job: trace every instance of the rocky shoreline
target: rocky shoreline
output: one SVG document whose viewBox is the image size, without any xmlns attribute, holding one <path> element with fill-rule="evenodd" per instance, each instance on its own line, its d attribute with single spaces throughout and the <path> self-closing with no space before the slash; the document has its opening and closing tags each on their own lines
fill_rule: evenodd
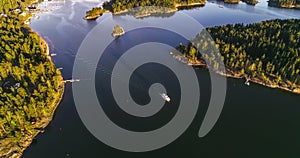
<svg viewBox="0 0 300 158">
<path fill-rule="evenodd" d="M 285 82 L 281 85 L 277 85 L 279 84 L 274 83 L 274 81 L 267 82 L 269 83 L 263 81 L 263 80 L 258 77 L 252 78 L 247 78 L 244 76 L 240 74 L 238 74 L 232 71 L 233 70 L 226 69 L 226 74 L 218 72 L 216 73 L 226 77 L 239 79 L 246 78 L 248 82 L 250 82 L 262 85 L 266 87 L 268 87 L 274 89 L 280 89 L 296 94 L 300 94 L 300 86 L 296 86 L 298 87 L 294 89 L 289 88 L 287 82 L 288 81 L 282 81 Z"/>
<path fill-rule="evenodd" d="M 215 71 L 215 73 L 219 74 L 219 75 L 231 78 L 241 79 L 244 78 L 249 82 L 255 83 L 258 84 L 271 88 L 276 89 L 274 88 L 279 89 L 285 90 L 292 93 L 296 94 L 300 94 L 300 87 L 298 84 L 296 88 L 292 89 L 291 90 L 289 83 L 288 85 L 288 81 L 282 81 L 282 84 L 276 84 L 275 81 L 272 81 L 266 82 L 259 78 L 260 77 L 249 78 L 246 76 L 242 74 L 237 73 L 230 69 L 226 68 L 226 72 Z M 174 58 L 180 62 L 181 62 L 188 65 L 188 66 L 199 67 L 210 69 L 206 63 L 204 61 L 200 60 L 192 60 L 182 56 L 183 55 L 174 55 L 171 53 L 170 53 L 173 57 Z M 211 70 L 213 70 L 212 68 Z"/>
<path fill-rule="evenodd" d="M 2 147 L 5 146 L 5 148 L 1 148 L 0 151 L 0 157 L 3 158 L 21 158 L 21 157 L 23 153 L 27 148 L 29 146 L 30 146 L 34 139 L 37 135 L 44 132 L 44 130 L 49 124 L 52 120 L 56 110 L 61 101 L 63 97 L 64 91 L 64 85 L 62 81 L 61 84 L 60 89 L 58 94 L 59 94 L 56 99 L 54 99 L 53 103 L 55 103 L 53 106 L 53 110 L 51 116 L 44 118 L 35 124 L 35 132 L 25 137 L 17 143 L 13 143 L 7 138 L 0 141 L 0 143 Z"/>
<path fill-rule="evenodd" d="M 52 120 L 56 110 L 61 101 L 63 97 L 64 92 L 64 88 L 63 77 L 61 76 L 59 80 L 61 84 L 60 85 L 57 93 L 54 98 L 52 103 L 49 105 L 52 109 L 51 114 L 47 117 L 40 120 L 33 125 L 33 127 L 35 130 L 33 133 L 29 134 L 25 137 L 24 137 L 18 142 L 17 143 L 11 142 L 10 138 L 7 138 L 0 140 L 0 157 L 3 158 L 19 158 L 21 157 L 23 153 L 32 142 L 36 136 L 40 133 L 44 132 L 44 130 Z M 49 55 L 50 51 L 48 45 L 45 40 L 40 37 L 42 47 L 49 58 L 50 61 L 51 59 Z"/>
</svg>

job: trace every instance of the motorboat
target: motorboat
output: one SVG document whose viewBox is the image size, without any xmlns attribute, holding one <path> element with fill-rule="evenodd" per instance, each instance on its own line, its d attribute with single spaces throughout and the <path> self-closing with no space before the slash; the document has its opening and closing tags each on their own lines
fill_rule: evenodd
<svg viewBox="0 0 300 158">
<path fill-rule="evenodd" d="M 161 96 L 165 101 L 170 102 L 171 100 L 169 96 L 165 93 L 162 93 L 160 94 Z"/>
</svg>

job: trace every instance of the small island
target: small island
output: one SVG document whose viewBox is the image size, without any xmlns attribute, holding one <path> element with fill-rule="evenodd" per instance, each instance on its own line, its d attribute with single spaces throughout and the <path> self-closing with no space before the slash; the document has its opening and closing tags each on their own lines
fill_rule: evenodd
<svg viewBox="0 0 300 158">
<path fill-rule="evenodd" d="M 119 37 L 125 34 L 125 32 L 123 28 L 121 26 L 117 25 L 113 28 L 112 36 L 115 38 Z"/>
<path fill-rule="evenodd" d="M 300 20 L 298 19 L 280 20 L 277 19 L 248 25 L 238 24 L 234 25 L 230 24 L 223 26 L 217 26 L 206 29 L 212 37 L 220 51 L 220 56 L 216 56 L 210 52 L 206 53 L 202 56 L 191 43 L 187 45 L 180 44 L 176 49 L 184 55 L 180 58 L 177 54 L 173 57 L 186 64 L 193 66 L 205 66 L 224 76 L 236 78 L 245 78 L 249 82 L 253 82 L 273 88 L 280 88 L 295 93 L 300 94 L 300 49 L 299 45 L 300 41 L 300 27 L 298 27 Z M 203 39 L 209 39 L 206 34 L 200 34 L 193 40 L 193 44 L 199 46 L 208 44 L 203 43 Z M 219 64 L 216 59 L 222 59 L 226 68 L 226 72 L 218 72 Z M 202 49 L 207 51 L 208 48 L 203 47 Z"/>
</svg>

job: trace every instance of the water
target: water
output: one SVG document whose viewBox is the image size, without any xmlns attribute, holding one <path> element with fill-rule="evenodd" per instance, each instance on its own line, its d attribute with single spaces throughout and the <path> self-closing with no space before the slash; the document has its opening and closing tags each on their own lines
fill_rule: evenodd
<svg viewBox="0 0 300 158">
<path fill-rule="evenodd" d="M 299 104 L 300 96 L 276 89 L 272 89 L 255 84 L 246 87 L 243 80 L 233 79 L 228 79 L 228 85 L 227 96 L 223 111 L 218 122 L 210 133 L 205 138 L 198 138 L 197 134 L 207 107 L 210 95 L 209 84 L 210 80 L 206 70 L 196 69 L 201 89 L 201 100 L 197 115 L 191 126 L 181 137 L 171 144 L 161 149 L 145 153 L 135 153 L 123 152 L 106 146 L 91 135 L 82 123 L 78 115 L 74 104 L 71 85 L 66 85 L 64 97 L 53 120 L 47 128 L 45 133 L 39 135 L 34 142 L 24 153 L 24 158 L 49 158 L 56 157 L 60 158 L 67 157 L 77 158 L 88 157 L 144 157 L 182 157 L 186 156 L 195 157 L 299 157 L 300 153 L 300 108 Z M 96 21 L 82 21 L 85 11 L 98 4 L 92 1 L 82 3 L 78 1 L 66 1 L 63 6 L 50 13 L 42 13 L 39 19 L 32 19 L 31 27 L 47 40 L 50 45 L 50 50 L 58 55 L 52 58 L 57 67 L 63 67 L 62 74 L 65 79 L 71 79 L 74 59 L 81 42 L 90 30 L 104 18 L 100 18 Z M 219 3 L 215 4 L 209 2 L 205 7 L 181 11 L 193 17 L 206 27 L 231 23 L 249 23 L 278 18 L 300 18 L 300 10 L 289 10 L 267 7 L 267 2 L 263 1 L 259 5 L 252 6 L 241 3 L 237 5 Z M 146 87 L 154 81 L 163 81 L 175 103 L 179 95 L 178 81 L 172 78 L 172 74 L 168 69 L 162 68 L 157 65 L 145 65 L 136 71 L 138 75 L 133 75 L 133 81 L 143 88 L 133 88 L 134 97 L 136 102 L 143 104 L 148 102 Z M 108 107 L 106 112 L 111 114 L 112 119 L 122 127 L 138 131 L 156 129 L 169 121 L 177 110 L 176 103 L 163 108 L 158 114 L 145 120 L 140 120 L 127 117 L 122 112 L 114 112 L 118 109 Z M 99 82 L 96 86 L 98 90 L 98 97 L 105 96 L 100 89 L 104 83 Z M 109 77 L 109 73 L 98 71 L 97 76 Z M 139 32 L 129 37 L 125 35 L 122 39 L 133 38 L 138 38 Z M 111 100 L 107 99 L 104 105 L 112 105 Z M 148 79 L 144 84 L 139 75 Z M 224 9 L 219 8 L 218 5 L 225 5 Z M 144 34 L 147 38 L 147 30 Z M 132 120 L 133 124 L 127 123 Z"/>
</svg>

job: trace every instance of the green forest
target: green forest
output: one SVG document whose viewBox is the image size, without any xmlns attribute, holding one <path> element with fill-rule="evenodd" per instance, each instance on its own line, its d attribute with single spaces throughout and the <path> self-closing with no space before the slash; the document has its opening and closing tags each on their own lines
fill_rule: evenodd
<svg viewBox="0 0 300 158">
<path fill-rule="evenodd" d="M 23 9 L 27 6 L 33 3 L 36 3 L 43 0 L 1 0 L 0 3 L 0 13 L 6 13 L 12 9 L 17 9 L 15 8 L 21 7 L 21 10 L 23 7 Z"/>
<path fill-rule="evenodd" d="M 200 6 L 204 5 L 206 2 L 206 0 L 162 0 L 164 1 L 158 0 L 112 0 L 108 1 L 105 1 L 102 6 L 103 7 L 96 7 L 91 9 L 86 12 L 85 20 L 94 20 L 101 16 L 104 12 L 108 11 L 109 12 L 116 13 L 137 7 L 154 6 L 158 7 L 162 7 L 160 8 L 151 8 L 149 7 L 148 10 L 143 10 L 143 13 L 150 13 L 154 11 L 159 12 L 167 12 L 169 11 L 165 8 L 168 8 L 172 10 L 177 9 L 175 8 L 182 9 L 179 7 L 185 8 L 191 6 L 191 7 Z"/>
<path fill-rule="evenodd" d="M 136 7 L 151 6 L 158 6 L 163 7 L 174 8 L 175 9 L 177 4 L 188 4 L 197 3 L 201 3 L 205 4 L 206 0 L 112 0 L 108 2 L 107 1 L 103 3 L 103 8 L 109 10 L 113 13 L 119 12 L 124 10 L 129 9 Z"/>
<path fill-rule="evenodd" d="M 214 40 L 221 53 L 221 57 L 224 62 L 225 66 L 235 74 L 249 78 L 257 78 L 265 84 L 284 86 L 292 90 L 296 87 L 300 85 L 300 19 L 278 20 L 278 19 L 248 25 L 238 24 L 234 25 L 230 24 L 223 26 L 217 26 L 207 29 L 207 30 Z M 197 43 L 189 44 L 188 46 L 180 45 L 177 49 L 187 57 L 199 60 L 205 59 L 208 65 L 212 65 L 216 69 L 219 67 L 218 63 L 214 63 L 218 57 L 212 55 L 206 54 L 203 56 L 198 52 L 194 46 L 205 45 L 205 43 Z"/>
<path fill-rule="evenodd" d="M 87 17 L 92 16 L 98 16 L 102 15 L 105 11 L 104 9 L 100 7 L 95 7 L 97 8 L 93 8 L 93 9 L 86 12 L 86 15 Z"/>
<path fill-rule="evenodd" d="M 13 142 L 18 142 L 23 137 L 31 135 L 34 133 L 35 124 L 44 118 L 49 117 L 51 114 L 55 106 L 53 102 L 57 96 L 61 83 L 61 75 L 49 58 L 46 53 L 46 46 L 36 33 L 31 32 L 30 28 L 24 25 L 20 17 L 9 16 L 11 17 L 0 17 L 0 141 L 7 138 Z"/>
<path fill-rule="evenodd" d="M 291 8 L 298 7 L 300 6 L 294 6 L 296 5 L 300 5 L 300 0 L 270 0 L 269 2 L 269 6 L 282 7 Z"/>
<path fill-rule="evenodd" d="M 106 10 L 101 7 L 96 7 L 94 8 L 93 8 L 90 10 L 86 12 L 86 15 L 84 19 L 87 20 L 94 20 L 101 16 L 102 16 L 105 11 Z"/>
</svg>

